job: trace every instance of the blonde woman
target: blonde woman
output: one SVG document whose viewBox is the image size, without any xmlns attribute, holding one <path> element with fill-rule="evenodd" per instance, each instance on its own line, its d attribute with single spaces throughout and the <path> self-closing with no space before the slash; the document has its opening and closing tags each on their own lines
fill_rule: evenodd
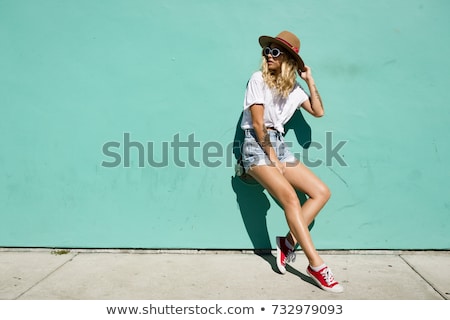
<svg viewBox="0 0 450 320">
<path fill-rule="evenodd" d="M 261 36 L 259 42 L 262 48 L 263 58 L 261 70 L 254 73 L 247 84 L 244 102 L 244 110 L 241 127 L 246 132 L 242 153 L 242 160 L 245 171 L 263 186 L 281 205 L 290 231 L 285 237 L 277 237 L 277 267 L 283 275 L 286 271 L 286 263 L 295 260 L 295 247 L 298 242 L 309 262 L 307 272 L 316 283 L 324 290 L 337 293 L 343 292 L 343 288 L 334 278 L 333 274 L 315 249 L 308 227 L 330 197 L 330 192 L 327 186 L 305 166 L 295 158 L 284 143 L 284 126 L 298 108 L 302 108 L 315 117 L 324 116 L 324 108 L 310 68 L 306 66 L 299 54 L 300 40 L 291 32 L 283 31 L 277 37 Z M 296 80 L 296 71 L 308 86 L 309 94 L 307 94 Z M 308 200 L 301 206 L 296 189 L 308 195 Z"/>
</svg>

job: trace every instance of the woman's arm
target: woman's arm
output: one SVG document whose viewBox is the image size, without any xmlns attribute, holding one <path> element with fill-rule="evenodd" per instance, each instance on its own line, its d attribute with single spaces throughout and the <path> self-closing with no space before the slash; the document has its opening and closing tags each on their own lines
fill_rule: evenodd
<svg viewBox="0 0 450 320">
<path fill-rule="evenodd" d="M 308 66 L 305 66 L 306 70 L 303 72 L 299 71 L 300 76 L 306 83 L 310 92 L 310 99 L 305 101 L 301 106 L 309 113 L 316 117 L 322 117 L 324 114 L 324 110 L 321 98 L 318 90 L 315 83 L 311 70 Z"/>
<path fill-rule="evenodd" d="M 256 135 L 257 141 L 267 155 L 272 164 L 276 166 L 280 172 L 280 173 L 284 174 L 285 168 L 283 164 L 279 161 L 275 151 L 271 143 L 269 133 L 268 133 L 264 123 L 264 106 L 260 104 L 255 104 L 250 107 L 250 113 L 252 118 L 253 126 Z"/>
</svg>

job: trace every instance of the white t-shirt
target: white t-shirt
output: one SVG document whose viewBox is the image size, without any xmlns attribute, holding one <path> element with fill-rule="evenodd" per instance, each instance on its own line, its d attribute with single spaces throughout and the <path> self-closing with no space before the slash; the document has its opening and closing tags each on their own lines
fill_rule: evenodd
<svg viewBox="0 0 450 320">
<path fill-rule="evenodd" d="M 296 82 L 293 89 L 286 99 L 278 95 L 274 95 L 272 89 L 269 88 L 263 79 L 261 71 L 256 71 L 251 77 L 247 85 L 244 101 L 244 111 L 241 123 L 241 129 L 253 129 L 252 120 L 249 107 L 255 104 L 262 104 L 264 107 L 264 123 L 266 127 L 272 127 L 284 134 L 284 126 L 293 115 L 296 109 L 300 107 L 301 104 L 309 98 L 307 94 L 303 89 L 298 82 Z"/>
</svg>

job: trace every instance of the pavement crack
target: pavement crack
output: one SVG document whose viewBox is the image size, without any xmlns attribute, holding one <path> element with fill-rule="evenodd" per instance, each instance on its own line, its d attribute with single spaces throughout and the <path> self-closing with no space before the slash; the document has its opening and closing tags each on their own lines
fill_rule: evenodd
<svg viewBox="0 0 450 320">
<path fill-rule="evenodd" d="M 399 256 L 414 272 L 421 278 L 437 293 L 445 300 L 448 300 L 447 295 L 446 297 L 445 293 L 440 292 L 434 285 L 423 276 L 420 272 L 416 270 L 413 265 L 408 262 L 402 255 L 399 255 Z"/>
<path fill-rule="evenodd" d="M 16 297 L 11 300 L 17 300 L 19 299 L 28 292 L 34 288 L 48 278 L 53 274 L 63 267 L 68 263 L 72 261 L 73 259 L 79 255 L 79 253 L 76 253 L 76 254 L 62 264 L 60 265 L 45 276 L 35 283 L 30 287 Z"/>
</svg>

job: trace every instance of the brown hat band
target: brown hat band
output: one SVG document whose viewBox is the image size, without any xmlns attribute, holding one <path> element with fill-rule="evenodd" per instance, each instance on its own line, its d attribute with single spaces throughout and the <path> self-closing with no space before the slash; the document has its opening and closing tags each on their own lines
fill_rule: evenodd
<svg viewBox="0 0 450 320">
<path fill-rule="evenodd" d="M 283 39 L 278 37 L 276 37 L 276 39 L 284 43 L 290 47 L 291 49 L 297 53 L 299 52 L 299 48 L 292 46 L 290 43 Z"/>
</svg>

